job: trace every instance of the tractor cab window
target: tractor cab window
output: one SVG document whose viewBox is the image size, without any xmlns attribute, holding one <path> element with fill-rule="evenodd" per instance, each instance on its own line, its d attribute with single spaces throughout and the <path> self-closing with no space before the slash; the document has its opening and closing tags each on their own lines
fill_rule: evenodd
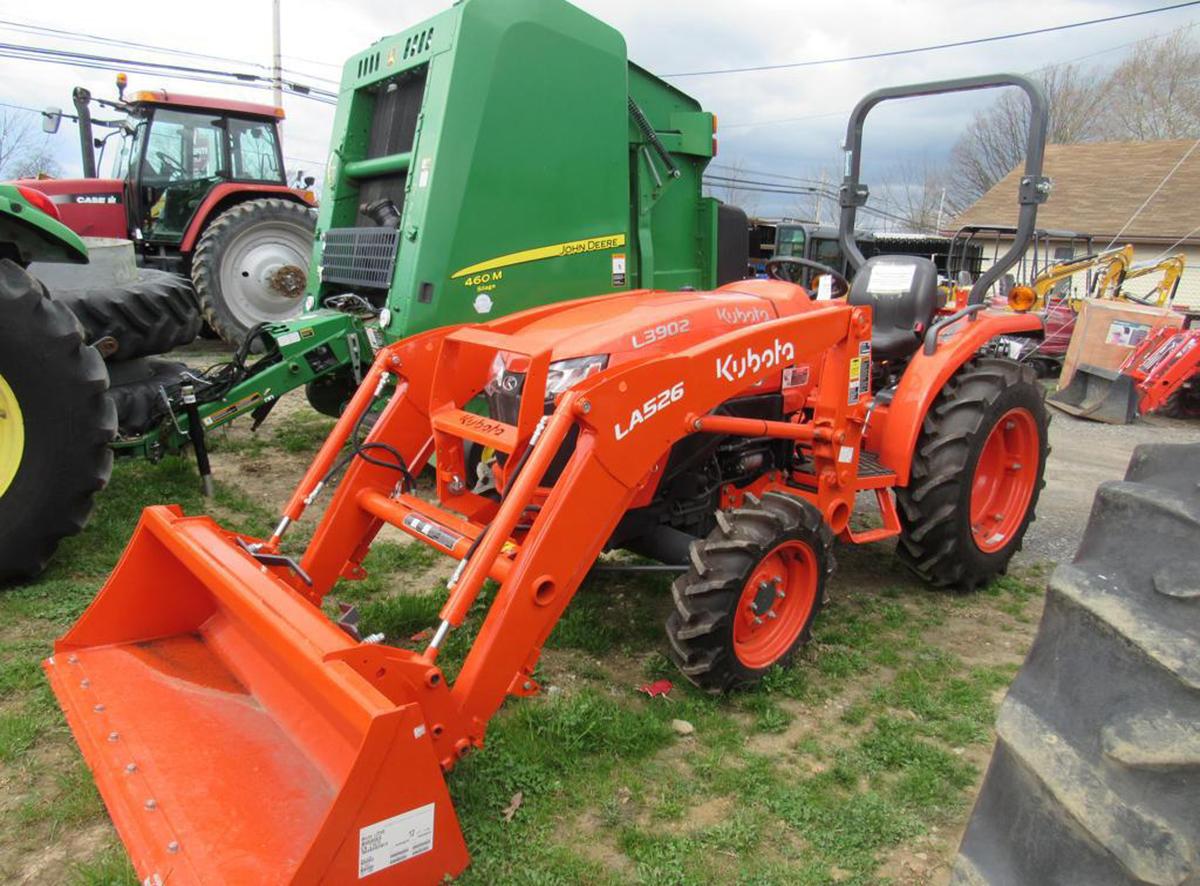
<svg viewBox="0 0 1200 886">
<path fill-rule="evenodd" d="M 270 122 L 231 118 L 227 121 L 233 162 L 233 178 L 239 180 L 264 181 L 284 183 L 284 175 L 280 163 L 280 156 L 274 123 Z"/>
<path fill-rule="evenodd" d="M 225 145 L 225 119 L 211 113 L 160 107 L 155 110 L 144 137 L 146 147 L 141 153 L 140 177 L 138 186 L 141 222 L 150 239 L 174 243 L 180 239 L 190 217 L 217 180 L 230 177 Z"/>
<path fill-rule="evenodd" d="M 796 226 L 779 226 L 778 231 L 775 255 L 782 257 L 794 257 L 801 258 L 805 257 L 806 230 L 802 227 Z"/>
<path fill-rule="evenodd" d="M 210 114 L 170 109 L 159 109 L 154 116 L 143 161 L 142 174 L 144 182 L 154 181 L 162 185 L 214 177 L 222 174 L 228 169 L 223 150 L 223 120 Z"/>
</svg>

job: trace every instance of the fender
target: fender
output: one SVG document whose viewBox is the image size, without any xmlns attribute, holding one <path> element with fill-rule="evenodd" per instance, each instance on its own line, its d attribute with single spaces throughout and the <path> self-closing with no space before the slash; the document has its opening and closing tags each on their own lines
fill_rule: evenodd
<svg viewBox="0 0 1200 886">
<path fill-rule="evenodd" d="M 940 335 L 936 351 L 928 356 L 922 348 L 913 356 L 898 385 L 894 396 L 885 413 L 872 422 L 870 437 L 879 442 L 878 450 L 880 462 L 895 472 L 898 487 L 909 483 L 912 458 L 924 418 L 932 403 L 950 377 L 988 341 L 999 335 L 1042 331 L 1043 325 L 1039 315 L 985 310 L 973 321 L 965 318 L 949 327 L 950 332 Z"/>
<path fill-rule="evenodd" d="M 180 245 L 180 251 L 185 254 L 191 254 L 203 230 L 211 219 L 217 206 L 232 196 L 237 196 L 237 202 L 265 197 L 280 197 L 315 207 L 317 202 L 311 191 L 289 188 L 283 185 L 273 185 L 261 183 L 227 182 L 212 188 L 193 214 Z"/>
</svg>

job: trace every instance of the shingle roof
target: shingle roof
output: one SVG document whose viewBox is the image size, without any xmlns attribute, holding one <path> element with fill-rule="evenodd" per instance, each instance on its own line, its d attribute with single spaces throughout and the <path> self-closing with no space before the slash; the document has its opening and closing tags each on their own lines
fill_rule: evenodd
<svg viewBox="0 0 1200 886">
<path fill-rule="evenodd" d="M 1098 238 L 1111 237 L 1117 233 L 1196 142 L 1190 139 L 1147 142 L 1111 142 L 1049 145 L 1046 149 L 1044 172 L 1054 180 L 1050 199 L 1038 209 L 1038 226 L 1044 228 L 1058 228 L 1090 233 Z M 1200 245 L 1200 232 L 1194 231 L 1200 224 L 1200 149 L 1195 150 L 1123 232 L 1121 240 L 1137 242 L 1172 242 L 1191 233 L 1184 243 Z M 1024 167 L 1017 167 L 956 219 L 953 227 L 963 224 L 1015 224 L 1017 216 L 1017 183 Z"/>
</svg>

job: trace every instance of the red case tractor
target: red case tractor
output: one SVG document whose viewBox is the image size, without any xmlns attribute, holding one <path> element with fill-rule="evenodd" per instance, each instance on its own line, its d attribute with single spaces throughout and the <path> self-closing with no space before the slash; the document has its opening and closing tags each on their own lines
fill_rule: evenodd
<svg viewBox="0 0 1200 886">
<path fill-rule="evenodd" d="M 688 679 L 715 692 L 755 682 L 802 647 L 821 608 L 835 537 L 848 544 L 899 538 L 901 559 L 934 584 L 971 589 L 1005 570 L 1033 516 L 1047 455 L 1047 413 L 1032 368 L 980 353 L 996 336 L 1040 330 L 1037 316 L 990 310 L 981 297 L 1027 245 L 1049 183 L 1040 175 L 1048 109 L 1040 90 L 1023 76 L 1003 75 L 880 90 L 863 99 L 849 121 L 840 234 L 856 272 L 844 298 L 816 300 L 802 287 L 775 279 L 732 283 L 711 292 L 629 292 L 540 307 L 484 324 L 439 328 L 384 347 L 267 539 L 248 538 L 166 505 L 148 508 L 111 578 L 44 667 L 140 877 L 155 882 L 322 882 L 437 883 L 464 870 L 469 858 L 444 779 L 462 757 L 484 746 L 487 723 L 509 696 L 532 695 L 540 649 L 600 553 L 630 547 L 680 565 L 665 644 Z M 859 179 L 862 126 L 869 109 L 884 100 L 1016 85 L 1030 97 L 1031 119 L 1018 238 L 1009 253 L 978 280 L 966 309 L 938 319 L 937 273 L 929 259 L 894 255 L 864 260 L 853 241 L 855 212 L 868 196 Z M 423 652 L 359 640 L 329 620 L 320 606 L 338 580 L 360 578 L 371 542 L 386 523 L 458 561 L 440 623 Z M 492 579 L 499 585 L 453 685 L 438 664 L 439 650 Z M 336 490 L 305 552 L 296 560 L 280 544 L 289 526 L 336 480 Z M 860 491 L 876 497 L 882 525 L 856 530 L 850 518 Z M 413 477 L 436 456 L 436 502 L 415 494 Z M 385 403 L 364 440 L 365 418 Z M 466 409 L 482 395 L 486 415 Z"/>
<path fill-rule="evenodd" d="M 81 236 L 131 239 L 145 265 L 191 275 L 208 322 L 226 340 L 237 343 L 258 322 L 277 322 L 301 312 L 315 222 L 313 192 L 287 185 L 279 128 L 284 111 L 267 105 L 156 91 L 140 91 L 126 102 L 121 74 L 119 101 L 95 99 L 87 89 L 76 88 L 73 95 L 81 142 L 84 179 L 25 179 L 16 184 L 43 192 L 54 202 L 64 223 Z M 125 115 L 119 120 L 94 120 L 90 110 L 93 102 Z M 95 147 L 110 157 L 109 177 L 99 177 Z M 94 139 L 94 124 L 111 129 L 103 139 Z"/>
</svg>

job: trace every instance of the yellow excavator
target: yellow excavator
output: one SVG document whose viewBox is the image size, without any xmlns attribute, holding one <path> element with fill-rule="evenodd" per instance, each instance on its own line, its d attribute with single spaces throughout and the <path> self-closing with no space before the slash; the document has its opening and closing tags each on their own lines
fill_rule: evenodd
<svg viewBox="0 0 1200 886">
<path fill-rule="evenodd" d="M 1071 294 L 1064 300 L 1076 314 L 1084 298 L 1111 298 L 1122 297 L 1121 289 L 1132 268 L 1133 246 L 1128 245 L 1058 262 L 1047 267 L 1037 276 L 1031 284 L 1014 286 L 1008 293 L 1008 303 L 1016 310 L 1046 311 L 1048 304 L 1048 297 L 1059 284 L 1077 274 L 1099 268 L 1099 273 L 1084 290 L 1084 295 Z M 1147 270 L 1138 275 L 1148 274 L 1152 270 Z"/>
<path fill-rule="evenodd" d="M 1184 253 L 1166 256 L 1154 261 L 1130 266 L 1125 273 L 1117 297 L 1141 303 L 1161 307 L 1169 306 L 1173 301 L 1186 264 Z M 1138 295 L 1125 291 L 1124 285 L 1132 280 L 1150 275 L 1156 273 L 1162 274 L 1156 285 L 1145 295 Z"/>
</svg>

